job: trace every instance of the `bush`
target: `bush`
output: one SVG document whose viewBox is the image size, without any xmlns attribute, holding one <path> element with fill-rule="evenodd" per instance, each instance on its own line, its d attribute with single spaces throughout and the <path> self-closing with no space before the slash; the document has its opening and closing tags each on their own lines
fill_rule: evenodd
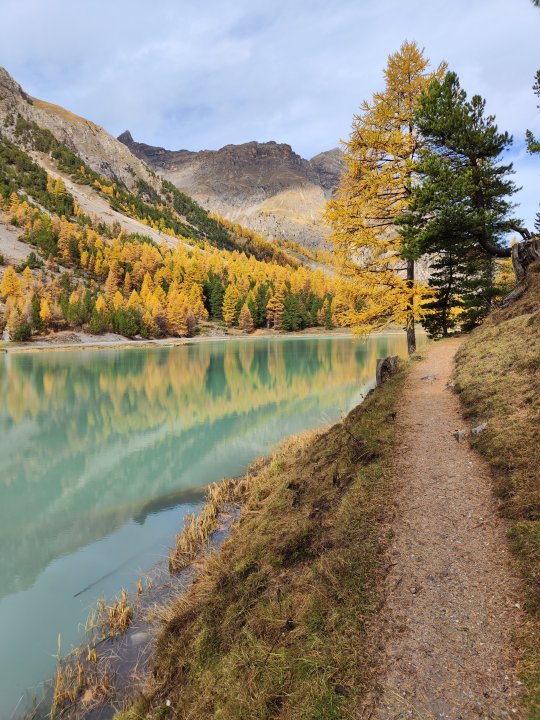
<svg viewBox="0 0 540 720">
<path fill-rule="evenodd" d="M 30 324 L 26 321 L 24 321 L 14 330 L 12 336 L 12 340 L 16 342 L 23 342 L 27 341 L 31 339 L 32 331 Z"/>
<path fill-rule="evenodd" d="M 39 269 L 44 267 L 44 263 L 42 259 L 33 251 L 32 251 L 24 261 L 15 268 L 18 273 L 23 272 L 27 267 L 31 269 Z"/>
<path fill-rule="evenodd" d="M 57 237 L 51 222 L 47 219 L 35 226 L 34 229 L 27 231 L 23 239 L 32 245 L 37 247 L 45 257 L 53 256 L 56 255 L 57 249 Z"/>
<path fill-rule="evenodd" d="M 108 331 L 110 327 L 109 322 L 108 314 L 97 311 L 95 308 L 92 312 L 89 324 L 89 329 L 92 334 L 100 334 Z"/>
<path fill-rule="evenodd" d="M 134 308 L 122 309 L 112 312 L 111 324 L 112 324 L 113 331 L 123 336 L 131 338 L 141 333 L 143 326 L 141 315 L 139 311 Z"/>
</svg>

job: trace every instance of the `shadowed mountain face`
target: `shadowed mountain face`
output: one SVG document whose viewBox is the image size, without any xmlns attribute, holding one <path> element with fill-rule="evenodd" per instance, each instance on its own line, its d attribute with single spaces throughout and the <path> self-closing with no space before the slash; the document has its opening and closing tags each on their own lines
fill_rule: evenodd
<svg viewBox="0 0 540 720">
<path fill-rule="evenodd" d="M 303 159 L 288 145 L 274 142 L 260 143 L 254 141 L 239 145 L 228 145 L 216 151 L 205 150 L 197 152 L 185 150 L 172 151 L 135 141 L 127 130 L 117 138 L 139 158 L 210 210 L 273 238 L 291 239 L 311 247 L 324 244 L 327 231 L 321 218 L 325 203 L 337 186 L 343 166 L 342 153 L 338 148 L 321 153 L 310 160 Z"/>
</svg>

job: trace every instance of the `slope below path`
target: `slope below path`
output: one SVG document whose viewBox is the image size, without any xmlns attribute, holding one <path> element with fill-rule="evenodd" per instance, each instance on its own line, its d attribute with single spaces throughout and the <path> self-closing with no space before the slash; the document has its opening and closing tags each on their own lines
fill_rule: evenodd
<svg viewBox="0 0 540 720">
<path fill-rule="evenodd" d="M 391 569 L 387 580 L 385 618 L 387 631 L 383 657 L 382 696 L 376 710 L 367 716 L 375 720 L 410 718 L 455 720 L 520 718 L 519 685 L 515 671 L 516 660 L 510 637 L 521 621 L 518 599 L 519 585 L 511 570 L 504 525 L 498 517 L 491 493 L 489 471 L 483 460 L 470 449 L 467 439 L 457 442 L 453 431 L 465 429 L 456 395 L 447 387 L 460 339 L 433 344 L 422 361 L 415 364 L 407 380 L 397 418 L 400 442 L 396 456 L 396 474 L 400 487 L 390 554 Z"/>
</svg>

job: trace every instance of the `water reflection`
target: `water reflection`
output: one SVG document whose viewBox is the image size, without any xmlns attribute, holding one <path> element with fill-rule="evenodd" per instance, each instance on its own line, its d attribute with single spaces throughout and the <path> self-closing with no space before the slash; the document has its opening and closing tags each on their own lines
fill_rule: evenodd
<svg viewBox="0 0 540 720">
<path fill-rule="evenodd" d="M 217 343 L 143 350 L 7 355 L 2 361 L 0 385 L 0 540 L 3 551 L 0 560 L 1 594 L 28 587 L 43 567 L 52 559 L 109 533 L 129 518 L 144 516 L 149 504 L 180 490 L 203 485 L 236 469 L 238 456 L 246 454 L 245 444 L 262 452 L 279 431 L 271 425 L 276 417 L 286 433 L 296 431 L 296 420 L 325 407 L 345 408 L 353 393 L 372 377 L 377 357 L 401 349 L 402 339 L 396 336 L 361 344 L 347 340 L 296 340 Z"/>
</svg>

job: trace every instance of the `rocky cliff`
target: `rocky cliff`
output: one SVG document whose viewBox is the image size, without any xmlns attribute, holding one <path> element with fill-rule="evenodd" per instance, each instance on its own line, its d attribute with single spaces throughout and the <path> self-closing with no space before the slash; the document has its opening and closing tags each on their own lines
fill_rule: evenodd
<svg viewBox="0 0 540 720">
<path fill-rule="evenodd" d="M 309 160 L 301 158 L 289 145 L 273 142 L 259 143 L 254 141 L 239 145 L 228 145 L 216 151 L 205 150 L 198 152 L 184 150 L 172 151 L 134 141 L 130 132 L 126 131 L 118 138 L 135 155 L 207 208 L 271 237 L 291 239 L 309 246 L 323 245 L 327 232 L 321 216 L 326 201 L 337 186 L 343 165 L 341 152 L 337 148 L 320 154 Z"/>
</svg>

